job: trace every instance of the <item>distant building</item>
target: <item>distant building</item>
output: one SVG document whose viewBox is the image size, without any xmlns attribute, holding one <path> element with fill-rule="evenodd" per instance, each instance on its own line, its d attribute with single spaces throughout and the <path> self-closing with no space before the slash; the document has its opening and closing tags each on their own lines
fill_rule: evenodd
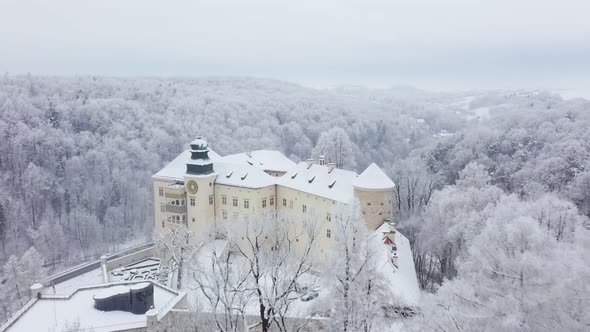
<svg viewBox="0 0 590 332">
<path fill-rule="evenodd" d="M 355 172 L 336 168 L 335 164 L 327 162 L 322 156 L 317 160 L 295 163 L 278 151 L 264 150 L 221 156 L 210 149 L 207 141 L 199 137 L 190 144 L 190 149 L 185 151 L 153 176 L 154 186 L 155 232 L 183 225 L 193 232 L 199 232 L 214 222 L 222 224 L 269 211 L 283 212 L 324 221 L 320 241 L 320 249 L 329 246 L 332 239 L 331 217 L 337 203 L 351 204 L 355 199 L 359 201 L 366 223 L 371 230 L 375 230 L 384 223 L 392 219 L 394 182 L 374 163 L 359 175 Z"/>
</svg>

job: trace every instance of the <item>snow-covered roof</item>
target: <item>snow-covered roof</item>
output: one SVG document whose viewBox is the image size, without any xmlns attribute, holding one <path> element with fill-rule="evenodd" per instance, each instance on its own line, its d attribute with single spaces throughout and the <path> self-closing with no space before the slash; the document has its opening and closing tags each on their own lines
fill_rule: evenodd
<svg viewBox="0 0 590 332">
<path fill-rule="evenodd" d="M 152 176 L 155 178 L 159 178 L 171 180 L 183 180 L 184 176 L 186 173 L 186 165 L 191 159 L 191 154 L 190 150 L 185 150 L 163 168 Z M 209 149 L 208 155 L 210 159 L 214 162 L 222 158 L 214 151 Z"/>
<path fill-rule="evenodd" d="M 79 330 L 91 330 L 96 332 L 115 331 L 146 327 L 146 316 L 123 311 L 101 311 L 94 308 L 94 295 L 103 292 L 122 291 L 124 287 L 127 291 L 138 283 L 123 283 L 91 286 L 78 289 L 68 296 L 57 296 L 45 295 L 41 298 L 33 301 L 29 307 L 7 328 L 6 332 L 55 331 L 63 331 L 79 323 Z M 167 308 L 167 305 L 183 295 L 158 284 L 154 284 L 154 309 L 159 311 Z"/>
<path fill-rule="evenodd" d="M 219 184 L 249 188 L 261 188 L 275 184 L 275 178 L 265 172 L 259 168 L 246 164 L 232 163 L 227 161 L 212 150 L 209 150 L 209 157 L 213 162 L 213 170 L 217 175 L 215 183 Z M 170 180 L 183 181 L 186 174 L 186 163 L 195 161 L 191 159 L 190 150 L 185 150 L 171 162 L 152 177 L 156 178 Z"/>
<path fill-rule="evenodd" d="M 391 179 L 374 163 L 373 163 L 358 176 L 353 182 L 353 186 L 357 187 L 357 188 L 374 190 L 383 189 L 392 189 L 395 185 Z"/>
<path fill-rule="evenodd" d="M 396 231 L 395 238 L 395 243 L 397 247 L 397 256 L 398 254 L 397 268 L 392 264 L 390 258 L 390 252 L 387 246 L 383 244 L 383 232 L 389 231 L 389 225 L 385 223 L 372 233 L 372 240 L 376 245 L 379 262 L 377 266 L 390 287 L 390 289 L 393 294 L 393 300 L 401 302 L 399 304 L 407 306 L 418 306 L 420 299 L 420 292 L 410 244 L 408 239 L 398 231 Z"/>
<path fill-rule="evenodd" d="M 262 188 L 268 186 L 274 185 L 276 178 L 266 173 L 262 170 L 252 166 L 237 165 L 235 164 L 223 162 L 215 162 L 213 166 L 214 171 L 217 175 L 215 182 L 217 184 L 250 188 Z"/>
<path fill-rule="evenodd" d="M 266 171 L 286 172 L 295 167 L 296 163 L 291 160 L 279 151 L 273 150 L 259 150 L 245 153 L 240 153 L 224 156 L 223 161 L 240 165 L 248 165 L 256 167 Z"/>
<path fill-rule="evenodd" d="M 280 178 L 276 178 L 277 184 L 304 192 L 327 198 L 344 203 L 350 203 L 354 198 L 354 191 L 352 183 L 357 176 L 356 172 L 335 168 L 330 172 L 331 167 L 324 165 L 312 164 L 310 168 L 306 162 L 300 162 L 295 167 Z"/>
</svg>

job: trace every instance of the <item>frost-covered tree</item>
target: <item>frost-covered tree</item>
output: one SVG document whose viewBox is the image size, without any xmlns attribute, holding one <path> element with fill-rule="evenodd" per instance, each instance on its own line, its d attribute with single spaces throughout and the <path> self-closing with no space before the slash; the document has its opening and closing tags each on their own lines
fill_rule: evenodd
<svg viewBox="0 0 590 332">
<path fill-rule="evenodd" d="M 316 159 L 321 155 L 325 157 L 327 163 L 335 163 L 338 168 L 354 169 L 356 166 L 356 162 L 354 154 L 353 155 L 354 144 L 344 129 L 338 127 L 334 127 L 326 132 L 323 132 L 320 136 L 312 152 L 312 156 Z"/>
<path fill-rule="evenodd" d="M 440 283 L 443 278 L 450 278 L 456 275 L 456 259 L 485 225 L 483 216 L 487 213 L 485 209 L 496 204 L 503 194 L 501 190 L 495 186 L 487 185 L 480 187 L 458 186 L 448 186 L 434 193 L 429 203 L 418 217 L 413 221 L 417 229 L 414 242 L 414 252 L 419 279 L 423 288 L 432 288 L 436 283 Z M 475 183 L 466 176 L 462 184 Z"/>
<path fill-rule="evenodd" d="M 514 195 L 503 199 L 488 216 L 483 230 L 474 240 L 459 264 L 457 277 L 444 283 L 435 295 L 428 296 L 424 302 L 422 317 L 413 322 L 417 330 L 430 329 L 451 331 L 472 330 L 521 330 L 542 331 L 565 330 L 585 330 L 590 318 L 587 310 L 590 275 L 588 265 L 584 263 L 584 252 L 588 249 L 589 231 L 580 227 L 577 237 L 569 242 L 559 241 L 532 217 L 528 215 L 527 203 L 519 201 Z"/>
<path fill-rule="evenodd" d="M 4 265 L 2 270 L 3 282 L 0 286 L 0 293 L 4 299 L 2 308 L 6 317 L 24 305 L 30 298 L 30 286 L 37 281 L 41 281 L 46 275 L 46 271 L 43 259 L 34 247 L 30 247 L 22 256 L 20 259 L 14 255 L 10 256 Z"/>
<path fill-rule="evenodd" d="M 327 277 L 331 286 L 327 308 L 318 308 L 327 312 L 331 319 L 332 329 L 343 331 L 371 331 L 374 324 L 385 317 L 383 309 L 389 297 L 384 284 L 384 279 L 377 268 L 379 255 L 362 216 L 358 203 L 347 206 L 339 206 L 332 218 L 335 240 L 329 256 L 330 261 L 326 270 Z"/>
<path fill-rule="evenodd" d="M 177 275 L 176 287 L 180 289 L 184 287 L 183 280 L 183 276 L 185 272 L 186 263 L 191 261 L 194 255 L 203 244 L 203 239 L 206 239 L 207 237 L 198 236 L 187 229 L 187 227 L 181 226 L 159 232 L 154 234 L 154 252 L 162 261 L 164 266 L 170 271 Z"/>
<path fill-rule="evenodd" d="M 2 245 L 3 250 L 5 250 L 5 242 L 7 223 L 6 216 L 3 205 L 0 202 L 0 241 Z"/>
<path fill-rule="evenodd" d="M 590 218 L 590 171 L 585 171 L 577 174 L 574 178 L 567 189 L 566 194 L 578 207 L 582 213 L 583 213 Z"/>
<path fill-rule="evenodd" d="M 423 207 L 427 205 L 431 198 L 434 191 L 440 187 L 440 180 L 437 175 L 430 173 L 422 159 L 413 157 L 396 163 L 388 172 L 396 185 L 394 189 L 394 197 L 397 204 L 397 210 L 400 215 L 400 219 L 405 219 L 420 211 Z"/>
</svg>

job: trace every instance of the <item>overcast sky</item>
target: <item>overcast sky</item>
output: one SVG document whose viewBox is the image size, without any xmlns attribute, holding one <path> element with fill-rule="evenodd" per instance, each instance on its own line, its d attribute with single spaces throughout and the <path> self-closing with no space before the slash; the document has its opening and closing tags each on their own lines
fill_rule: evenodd
<svg viewBox="0 0 590 332">
<path fill-rule="evenodd" d="M 356 84 L 370 86 L 407 85 L 440 90 L 474 88 L 540 88 L 590 90 L 590 0 L 405 0 L 371 1 L 323 0 L 262 1 L 258 0 L 224 1 L 75 0 L 0 0 L 0 71 L 15 74 L 89 74 L 127 76 L 177 76 L 242 75 L 283 79 L 313 86 Z"/>
</svg>

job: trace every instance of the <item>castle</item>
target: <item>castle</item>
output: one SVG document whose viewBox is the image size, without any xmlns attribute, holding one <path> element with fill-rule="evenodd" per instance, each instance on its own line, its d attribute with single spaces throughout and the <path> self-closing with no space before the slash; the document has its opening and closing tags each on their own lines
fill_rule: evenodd
<svg viewBox="0 0 590 332">
<path fill-rule="evenodd" d="M 365 221 L 370 229 L 374 230 L 392 218 L 393 206 L 392 202 L 394 183 L 374 162 L 359 175 L 355 172 L 341 169 L 322 156 L 317 161 L 310 159 L 305 162 L 295 163 L 278 151 L 261 150 L 224 156 L 219 155 L 209 148 L 207 141 L 200 137 L 190 143 L 190 149 L 183 152 L 165 167 L 153 176 L 155 232 L 184 225 L 191 231 L 198 232 L 214 221 L 222 223 L 269 211 L 284 212 L 323 221 L 322 242 L 327 245 L 332 240 L 331 217 L 337 203 L 350 204 L 356 199 L 360 204 Z"/>
</svg>

